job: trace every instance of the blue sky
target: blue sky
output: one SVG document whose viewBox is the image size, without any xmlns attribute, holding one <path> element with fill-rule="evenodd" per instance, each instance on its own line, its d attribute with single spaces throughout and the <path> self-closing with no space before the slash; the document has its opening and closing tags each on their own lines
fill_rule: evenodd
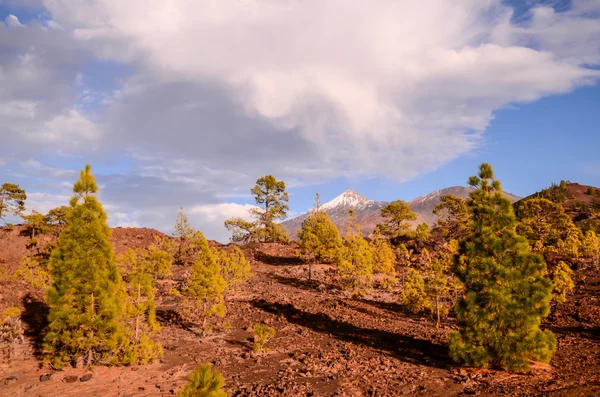
<svg viewBox="0 0 600 397">
<path fill-rule="evenodd" d="M 200 0 L 191 8 L 183 1 L 147 3 L 141 0 L 68 1 L 0 0 L 0 113 L 0 182 L 20 183 L 29 193 L 28 208 L 43 211 L 67 202 L 73 180 L 85 163 L 91 163 L 101 185 L 101 197 L 112 225 L 155 227 L 169 233 L 179 206 L 184 206 L 194 224 L 211 238 L 227 240 L 221 222 L 229 216 L 246 216 L 253 200 L 247 195 L 257 177 L 270 173 L 288 182 L 293 214 L 310 208 L 317 190 L 325 202 L 350 188 L 374 200 L 411 199 L 443 187 L 462 185 L 482 161 L 490 162 L 506 190 L 523 197 L 562 179 L 600 187 L 599 135 L 600 75 L 600 4 L 597 0 L 467 1 L 451 6 L 444 0 L 400 4 L 390 0 L 343 2 L 248 2 L 231 6 Z"/>
</svg>

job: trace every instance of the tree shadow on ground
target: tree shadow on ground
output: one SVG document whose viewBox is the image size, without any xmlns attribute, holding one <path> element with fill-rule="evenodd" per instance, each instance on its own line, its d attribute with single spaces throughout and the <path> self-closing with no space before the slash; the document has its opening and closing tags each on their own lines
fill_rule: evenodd
<svg viewBox="0 0 600 397">
<path fill-rule="evenodd" d="M 24 332 L 25 336 L 33 342 L 34 354 L 39 359 L 42 355 L 45 330 L 48 325 L 48 321 L 49 307 L 42 301 L 29 293 L 22 299 L 24 310 L 21 315 L 21 319 L 27 326 Z"/>
<path fill-rule="evenodd" d="M 574 333 L 583 338 L 595 341 L 600 341 L 600 327 L 593 327 L 589 328 L 583 327 L 546 327 L 551 331 L 556 334 L 565 335 Z"/>
<path fill-rule="evenodd" d="M 453 364 L 448 357 L 448 347 L 426 340 L 418 339 L 408 336 L 387 331 L 359 327 L 350 323 L 333 319 L 328 315 L 322 312 L 318 313 L 309 313 L 296 308 L 291 304 L 282 304 L 261 299 L 252 301 L 253 306 L 271 314 L 284 316 L 288 322 L 309 328 L 317 332 L 327 334 L 344 341 L 359 344 L 383 351 L 405 362 L 424 365 L 439 368 L 448 368 Z"/>
<path fill-rule="evenodd" d="M 326 283 L 322 281 L 313 279 L 313 280 L 293 278 L 294 277 L 287 277 L 275 274 L 268 274 L 269 278 L 278 283 L 294 287 L 300 289 L 310 291 L 323 292 L 329 290 L 336 290 L 340 288 L 332 284 Z"/>
<path fill-rule="evenodd" d="M 302 259 L 295 256 L 286 257 L 269 255 L 269 254 L 259 251 L 254 254 L 254 259 L 269 265 L 280 266 L 295 266 L 306 265 Z"/>
<path fill-rule="evenodd" d="M 201 333 L 196 330 L 194 324 L 183 317 L 177 310 L 169 308 L 156 308 L 156 317 L 159 322 L 163 324 L 170 325 L 174 326 L 189 332 L 197 336 L 201 336 Z"/>
</svg>

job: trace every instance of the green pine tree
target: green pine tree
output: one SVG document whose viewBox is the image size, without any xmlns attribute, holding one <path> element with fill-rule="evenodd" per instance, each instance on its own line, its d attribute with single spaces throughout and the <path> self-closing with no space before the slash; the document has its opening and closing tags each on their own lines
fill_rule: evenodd
<svg viewBox="0 0 600 397">
<path fill-rule="evenodd" d="M 190 226 L 188 218 L 184 212 L 183 208 L 180 208 L 176 220 L 175 228 L 172 236 L 176 238 L 177 244 L 176 252 L 174 256 L 174 260 L 176 264 L 183 265 L 187 263 L 191 254 L 190 239 L 194 236 L 195 230 Z"/>
<path fill-rule="evenodd" d="M 315 208 L 307 218 L 303 221 L 301 229 L 298 233 L 300 254 L 308 264 L 308 274 L 309 280 L 312 279 L 312 263 L 326 263 L 333 262 L 337 257 L 342 245 L 342 241 L 337 228 L 330 219 L 327 213 L 320 208 L 319 199 L 319 195 L 317 192 L 316 199 Z"/>
<path fill-rule="evenodd" d="M 201 325 L 202 336 L 205 336 L 211 329 L 208 323 L 209 319 L 214 316 L 219 317 L 225 317 L 226 309 L 224 302 L 224 294 L 227 287 L 227 283 L 221 273 L 221 269 L 210 248 L 207 241 L 201 232 L 195 232 L 192 243 L 198 251 L 197 257 L 192 267 L 192 271 L 184 295 L 190 299 L 195 303 L 196 308 L 200 310 L 200 316 L 202 320 L 202 327 Z"/>
<path fill-rule="evenodd" d="M 414 235 L 417 241 L 424 242 L 428 241 L 431 237 L 431 230 L 428 224 L 426 223 L 422 223 L 418 225 L 417 226 L 414 232 Z"/>
<path fill-rule="evenodd" d="M 353 297 L 362 297 L 368 294 L 372 284 L 373 262 L 373 252 L 368 242 L 362 236 L 359 225 L 356 222 L 356 217 L 354 211 L 350 210 L 348 214 L 349 218 L 346 234 L 343 239 L 343 248 L 339 251 L 337 261 L 337 271 L 342 277 L 344 289 L 349 290 Z"/>
<path fill-rule="evenodd" d="M 230 293 L 238 291 L 239 286 L 252 277 L 250 264 L 245 257 L 242 251 L 239 248 L 235 247 L 228 252 L 224 250 L 217 249 L 213 249 L 213 254 L 221 270 L 221 274 L 226 283 L 226 292 Z"/>
<path fill-rule="evenodd" d="M 289 207 L 287 204 L 289 198 L 284 181 L 279 181 L 271 175 L 267 175 L 257 180 L 255 187 L 251 189 L 251 193 L 255 198 L 255 203 L 263 208 L 254 208 L 249 212 L 257 218 L 261 229 L 256 232 L 260 233 L 257 237 L 264 242 L 285 242 L 289 241 L 286 230 L 275 222 L 286 218 Z"/>
<path fill-rule="evenodd" d="M 500 182 L 494 179 L 492 167 L 485 162 L 480 167 L 479 175 L 469 178 L 469 184 L 477 189 L 471 195 L 468 203 L 473 223 L 469 234 L 461 244 L 453 269 L 458 279 L 463 283 L 465 291 L 455 308 L 460 331 L 450 333 L 450 353 L 453 359 L 484 368 L 491 364 L 501 365 L 510 370 L 522 370 L 528 368 L 530 360 L 549 361 L 556 347 L 556 340 L 550 331 L 542 331 L 540 327 L 541 319 L 549 314 L 552 284 L 547 276 L 546 265 L 541 256 L 531 253 L 526 239 L 517 234 L 515 216 L 510 201 L 502 195 Z"/>
<path fill-rule="evenodd" d="M 572 292 L 575 286 L 572 278 L 574 274 L 568 265 L 564 262 L 560 261 L 556 267 L 553 272 L 553 278 L 552 283 L 553 287 L 554 299 L 559 303 L 564 303 L 568 294 Z"/>
<path fill-rule="evenodd" d="M 388 204 L 388 205 L 381 209 L 381 215 L 384 219 L 384 224 L 378 225 L 382 233 L 390 239 L 406 234 L 410 230 L 410 225 L 408 221 L 416 220 L 417 218 L 415 213 L 411 210 L 406 202 L 401 200 L 396 200 Z"/>
<path fill-rule="evenodd" d="M 450 263 L 452 256 L 446 252 L 441 252 L 433 257 L 427 273 L 426 288 L 428 295 L 429 304 L 428 306 L 431 312 L 435 315 L 436 321 L 436 327 L 439 327 L 441 322 L 441 317 L 447 315 L 449 311 L 448 307 L 444 304 L 443 300 L 449 295 L 450 289 L 447 274 L 449 271 Z"/>
<path fill-rule="evenodd" d="M 131 342 L 124 354 L 123 361 L 127 364 L 145 364 L 150 363 L 162 356 L 162 349 L 161 344 L 152 339 L 153 335 L 161 329 L 156 318 L 155 285 L 156 264 L 152 261 L 150 252 L 145 249 L 134 250 L 129 249 L 119 257 L 119 261 L 126 270 L 125 275 L 128 281 L 128 290 L 127 313 L 131 320 Z"/>
<path fill-rule="evenodd" d="M 21 189 L 18 184 L 4 183 L 0 188 L 0 220 L 3 220 L 6 224 L 5 217 L 8 216 L 20 216 L 25 210 L 25 202 L 27 198 L 25 190 Z"/>
<path fill-rule="evenodd" d="M 442 232 L 442 234 L 450 239 L 454 239 L 461 240 L 468 232 L 469 228 L 470 216 L 467 205 L 466 200 L 453 195 L 444 195 L 440 197 L 440 203 L 437 204 L 433 212 L 438 218 L 436 222 L 436 228 Z"/>
<path fill-rule="evenodd" d="M 429 308 L 429 303 L 427 297 L 427 293 L 425 289 L 425 282 L 422 276 L 421 276 L 417 270 L 410 268 L 405 278 L 403 288 L 401 292 L 401 302 L 405 305 L 409 312 L 417 314 L 420 313 Z"/>
<path fill-rule="evenodd" d="M 226 397 L 229 395 L 223 390 L 224 380 L 221 374 L 217 370 L 213 369 L 211 364 L 202 364 L 200 367 L 190 374 L 188 383 L 184 387 L 178 394 L 179 397 Z"/>
<path fill-rule="evenodd" d="M 598 262 L 598 259 L 600 255 L 600 240 L 594 231 L 588 230 L 585 234 L 582 244 L 582 255 L 593 260 L 591 261 L 594 263 Z"/>
<path fill-rule="evenodd" d="M 94 195 L 98 189 L 91 171 L 91 166 L 86 165 L 73 189 L 76 194 L 71 201 L 66 227 L 60 235 L 57 248 L 52 252 L 49 266 L 53 282 L 47 293 L 47 302 L 49 307 L 48 326 L 44 340 L 46 357 L 57 368 L 63 368 L 68 362 L 76 363 L 83 359 L 88 367 L 93 364 L 115 363 L 119 362 L 122 348 L 128 344 L 123 319 L 125 309 L 124 288 L 116 263 L 106 215 L 100 203 Z"/>
<path fill-rule="evenodd" d="M 388 240 L 379 233 L 375 233 L 370 242 L 372 253 L 373 251 L 373 272 L 382 276 L 380 283 L 381 287 L 388 290 L 392 290 L 397 282 L 397 275 L 395 267 L 396 261 L 396 255 L 390 245 Z"/>
</svg>

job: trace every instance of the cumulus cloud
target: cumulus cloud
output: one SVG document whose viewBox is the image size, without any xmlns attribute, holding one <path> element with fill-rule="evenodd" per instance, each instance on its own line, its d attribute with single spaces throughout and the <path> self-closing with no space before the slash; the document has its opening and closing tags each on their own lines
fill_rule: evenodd
<svg viewBox="0 0 600 397">
<path fill-rule="evenodd" d="M 590 67 L 600 64 L 600 3 L 596 0 L 573 0 L 570 7 L 558 11 L 548 6 L 535 6 L 516 19 L 512 8 L 499 0 L 424 0 L 419 2 L 390 0 L 281 0 L 216 1 L 212 0 L 44 0 L 44 6 L 52 20 L 19 26 L 11 19 L 0 31 L 0 134 L 8 138 L 8 147 L 32 155 L 60 148 L 61 152 L 126 155 L 131 167 L 120 174 L 102 175 L 103 195 L 119 222 L 169 228 L 180 204 L 195 210 L 198 221 L 220 223 L 212 214 L 234 213 L 242 207 L 222 200 L 245 193 L 258 177 L 270 172 L 296 187 L 322 182 L 337 176 L 373 176 L 405 181 L 432 170 L 480 146 L 495 111 L 513 103 L 527 102 L 597 82 L 600 72 Z M 126 64 L 133 73 L 111 92 L 97 95 L 83 87 L 82 68 L 95 59 Z"/>
</svg>

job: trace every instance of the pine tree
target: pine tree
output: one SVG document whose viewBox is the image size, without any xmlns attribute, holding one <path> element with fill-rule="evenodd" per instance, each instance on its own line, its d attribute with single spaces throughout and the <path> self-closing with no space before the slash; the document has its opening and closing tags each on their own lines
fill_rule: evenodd
<svg viewBox="0 0 600 397">
<path fill-rule="evenodd" d="M 572 248 L 579 245 L 578 241 L 581 233 L 574 224 L 570 217 L 566 214 L 562 205 L 553 202 L 544 198 L 533 198 L 520 201 L 516 206 L 515 213 L 519 221 L 517 228 L 517 232 L 528 239 L 535 253 L 540 253 L 549 252 L 564 246 L 565 242 L 569 239 L 568 245 Z"/>
<path fill-rule="evenodd" d="M 50 210 L 46 215 L 46 223 L 54 228 L 52 232 L 58 236 L 64 227 L 67 221 L 67 217 L 69 209 L 69 206 L 60 206 Z"/>
<path fill-rule="evenodd" d="M 25 202 L 27 198 L 25 190 L 21 189 L 18 184 L 4 183 L 0 188 L 0 219 L 6 223 L 5 216 L 20 216 L 25 210 Z"/>
<path fill-rule="evenodd" d="M 94 195 L 98 189 L 91 171 L 91 167 L 86 165 L 73 189 L 76 194 L 71 201 L 66 227 L 60 235 L 57 248 L 52 252 L 49 266 L 53 282 L 47 293 L 47 302 L 49 307 L 48 326 L 44 341 L 47 360 L 51 360 L 55 368 L 62 368 L 65 364 L 85 359 L 86 367 L 98 363 L 115 363 L 119 361 L 121 349 L 128 344 L 123 323 L 124 307 L 124 288 L 115 259 L 106 215 L 100 203 Z"/>
<path fill-rule="evenodd" d="M 221 274 L 226 283 L 226 293 L 236 292 L 240 285 L 252 277 L 251 268 L 249 263 L 240 249 L 235 247 L 228 252 L 224 250 L 216 249 L 211 250 L 221 270 Z"/>
<path fill-rule="evenodd" d="M 447 315 L 449 310 L 443 303 L 442 301 L 449 293 L 449 285 L 447 275 L 446 275 L 449 270 L 450 260 L 451 256 L 446 253 L 437 254 L 432 260 L 428 272 L 428 276 L 426 282 L 426 287 L 429 299 L 429 308 L 436 318 L 436 327 L 439 327 L 441 321 L 441 317 Z"/>
<path fill-rule="evenodd" d="M 356 222 L 356 217 L 354 211 L 350 210 L 348 214 L 349 219 L 346 234 L 343 240 L 344 245 L 338 254 L 337 265 L 337 269 L 343 280 L 344 284 L 344 289 L 350 290 L 352 297 L 360 297 L 364 296 L 368 293 L 372 283 L 373 263 L 373 253 L 369 244 L 362 236 L 360 228 Z"/>
<path fill-rule="evenodd" d="M 469 234 L 462 243 L 453 267 L 454 272 L 465 288 L 464 296 L 459 300 L 455 308 L 460 331 L 450 333 L 450 353 L 453 359 L 481 367 L 491 364 L 499 364 L 510 370 L 520 370 L 528 368 L 528 360 L 532 359 L 547 362 L 551 357 L 556 347 L 556 340 L 550 331 L 539 330 L 541 319 L 549 314 L 552 283 L 546 275 L 546 264 L 541 256 L 531 253 L 527 240 L 516 233 L 516 221 L 510 201 L 502 195 L 500 182 L 494 179 L 493 170 L 489 164 L 485 163 L 480 166 L 479 175 L 469 178 L 469 184 L 477 189 L 471 194 L 468 204 L 473 222 Z"/>
<path fill-rule="evenodd" d="M 218 371 L 213 369 L 211 364 L 202 364 L 200 367 L 190 374 L 188 383 L 184 387 L 178 394 L 179 397 L 228 397 L 227 393 L 223 390 L 224 380 L 222 376 Z"/>
<path fill-rule="evenodd" d="M 418 225 L 417 226 L 415 230 L 414 235 L 417 240 L 417 241 L 424 242 L 428 241 L 431 237 L 431 231 L 428 224 L 426 223 L 422 223 Z"/>
<path fill-rule="evenodd" d="M 256 204 L 264 207 L 251 209 L 251 213 L 257 218 L 262 229 L 262 234 L 261 238 L 263 242 L 272 241 L 285 241 L 288 239 L 284 229 L 275 223 L 278 220 L 282 220 L 286 218 L 286 214 L 289 209 L 287 204 L 289 197 L 284 182 L 276 180 L 271 174 L 258 179 L 255 187 L 251 189 L 252 196 L 254 194 Z"/>
<path fill-rule="evenodd" d="M 309 280 L 312 279 L 312 263 L 318 263 L 331 262 L 335 260 L 342 245 L 342 241 L 337 228 L 330 219 L 327 213 L 320 208 L 319 199 L 319 195 L 317 192 L 316 197 L 315 208 L 309 216 L 303 221 L 301 229 L 298 233 L 300 251 L 300 255 L 305 258 L 309 267 L 308 272 Z"/>
<path fill-rule="evenodd" d="M 257 232 L 259 225 L 259 221 L 247 221 L 242 218 L 238 217 L 233 217 L 235 218 L 227 219 L 224 223 L 225 228 L 232 233 L 232 237 L 229 239 L 233 242 L 247 242 L 252 241 L 257 239 Z"/>
<path fill-rule="evenodd" d="M 600 240 L 594 231 L 588 230 L 585 234 L 582 244 L 582 255 L 593 260 L 591 262 L 596 263 L 600 254 Z"/>
<path fill-rule="evenodd" d="M 444 195 L 440 197 L 440 203 L 437 204 L 433 212 L 438 218 L 436 224 L 436 228 L 442 232 L 442 234 L 450 239 L 455 239 L 460 240 L 467 234 L 469 227 L 470 217 L 466 201 L 459 197 L 452 195 Z"/>
<path fill-rule="evenodd" d="M 396 256 L 387 239 L 382 236 L 378 233 L 375 233 L 370 243 L 373 256 L 373 271 L 375 274 L 379 274 L 383 276 L 379 284 L 385 289 L 392 290 L 397 282 L 397 276 L 395 267 L 396 261 Z"/>
<path fill-rule="evenodd" d="M 559 303 L 564 303 L 568 294 L 572 292 L 575 286 L 575 285 L 572 279 L 574 273 L 566 263 L 561 260 L 556 267 L 553 272 L 553 278 L 552 282 L 553 286 L 554 299 Z"/>
<path fill-rule="evenodd" d="M 410 228 L 408 221 L 415 220 L 417 219 L 416 214 L 410 209 L 405 201 L 397 200 L 388 204 L 388 205 L 381 209 L 381 215 L 384 219 L 385 223 L 379 226 L 382 233 L 391 239 L 406 234 Z"/>
<path fill-rule="evenodd" d="M 161 329 L 156 318 L 155 285 L 156 264 L 152 261 L 150 251 L 143 249 L 135 250 L 129 249 L 119 257 L 119 261 L 126 270 L 125 274 L 128 280 L 128 291 L 127 314 L 131 317 L 132 329 L 131 342 L 124 354 L 123 362 L 127 364 L 147 364 L 162 356 L 162 346 L 151 337 Z"/>
<path fill-rule="evenodd" d="M 183 208 L 181 207 L 177 216 L 173 235 L 177 240 L 177 250 L 174 259 L 176 263 L 182 265 L 186 263 L 190 254 L 190 240 L 194 235 L 195 231 L 190 225 L 187 217 L 184 212 Z"/>
<path fill-rule="evenodd" d="M 398 258 L 401 265 L 406 265 L 410 264 L 410 258 L 411 256 L 405 244 L 401 243 L 397 248 L 397 258 Z"/>
<path fill-rule="evenodd" d="M 188 282 L 188 286 L 184 293 L 185 296 L 193 300 L 196 306 L 200 311 L 200 315 L 202 319 L 202 336 L 205 336 L 210 330 L 208 323 L 208 319 L 213 316 L 224 317 L 226 312 L 226 308 L 224 302 L 224 294 L 227 284 L 221 273 L 221 269 L 214 256 L 204 236 L 201 232 L 196 232 L 192 243 L 198 251 L 198 255 L 192 267 L 192 272 Z"/>
<path fill-rule="evenodd" d="M 422 312 L 427 309 L 429 305 L 425 288 L 425 282 L 422 276 L 416 270 L 411 268 L 406 275 L 402 291 L 401 292 L 401 301 L 411 313 L 417 314 Z"/>
</svg>

